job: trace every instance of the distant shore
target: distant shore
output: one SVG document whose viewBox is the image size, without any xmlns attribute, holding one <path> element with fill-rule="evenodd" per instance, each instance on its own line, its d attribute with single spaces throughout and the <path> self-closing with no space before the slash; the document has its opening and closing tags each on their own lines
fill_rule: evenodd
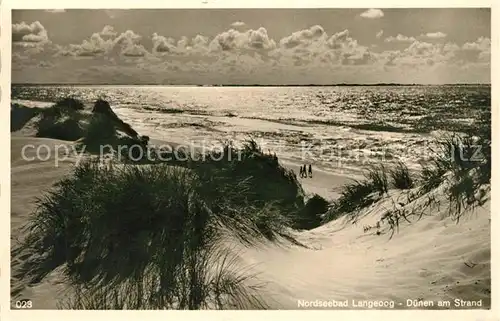
<svg viewBox="0 0 500 321">
<path fill-rule="evenodd" d="M 460 83 L 438 84 L 418 84 L 410 83 L 406 84 L 398 83 L 368 83 L 364 84 L 352 83 L 324 84 L 146 84 L 137 84 L 133 85 L 116 83 L 118 84 L 99 83 L 91 84 L 67 83 L 12 83 L 12 86 L 67 86 L 84 87 L 101 86 L 118 87 L 116 86 L 131 87 L 151 86 L 160 87 L 357 87 L 373 87 L 396 86 L 405 86 L 409 87 L 420 86 L 491 86 L 491 83 Z"/>
</svg>

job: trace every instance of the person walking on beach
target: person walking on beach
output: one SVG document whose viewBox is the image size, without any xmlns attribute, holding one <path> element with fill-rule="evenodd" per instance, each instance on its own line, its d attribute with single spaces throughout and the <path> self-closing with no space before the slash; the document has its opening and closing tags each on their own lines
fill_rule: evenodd
<svg viewBox="0 0 500 321">
<path fill-rule="evenodd" d="M 309 170 L 308 168 L 309 176 L 311 179 L 312 177 L 312 166 L 313 165 L 309 164 Z"/>
<path fill-rule="evenodd" d="M 305 174 L 305 171 L 304 166 L 301 165 L 300 168 L 300 177 L 303 178 L 304 178 Z"/>
</svg>

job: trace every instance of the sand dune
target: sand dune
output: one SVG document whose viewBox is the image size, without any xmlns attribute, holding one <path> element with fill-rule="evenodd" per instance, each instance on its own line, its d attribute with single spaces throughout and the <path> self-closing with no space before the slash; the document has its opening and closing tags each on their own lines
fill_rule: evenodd
<svg viewBox="0 0 500 321">
<path fill-rule="evenodd" d="M 19 230 L 28 220 L 31 212 L 35 210 L 36 206 L 36 199 L 42 196 L 44 191 L 50 189 L 51 185 L 56 182 L 66 174 L 70 172 L 71 168 L 75 161 L 75 158 L 59 163 L 59 167 L 55 167 L 54 162 L 55 145 L 60 144 L 72 144 L 68 142 L 51 139 L 13 136 L 11 142 L 11 247 L 16 245 L 18 240 L 23 239 L 23 232 Z M 54 273 L 46 278 L 43 283 L 31 288 L 23 286 L 22 280 L 11 279 L 11 285 L 12 289 L 19 297 L 31 299 L 34 303 L 34 307 L 47 309 L 56 308 L 57 301 L 65 287 L 62 283 L 62 279 L 58 273 Z M 35 149 L 27 149 L 26 156 L 33 157 L 34 151 L 38 146 L 44 145 L 52 147 L 49 153 L 46 149 L 40 149 L 40 155 L 42 160 L 51 154 L 47 161 L 36 160 L 30 161 L 24 160 L 22 156 L 22 147 L 29 145 L 33 145 Z M 12 272 L 18 267 L 18 261 L 14 260 L 11 264 Z"/>
<path fill-rule="evenodd" d="M 358 300 L 395 300 L 395 308 L 407 308 L 406 300 L 433 300 L 437 309 L 437 300 L 451 300 L 458 299 L 474 301 L 481 300 L 483 309 L 491 305 L 490 246 L 490 217 L 489 204 L 470 214 L 457 224 L 449 218 L 444 217 L 445 209 L 434 209 L 431 214 L 411 223 L 402 224 L 398 233 L 389 240 L 389 232 L 377 236 L 373 230 L 362 232 L 365 225 L 374 225 L 384 212 L 389 200 L 382 201 L 367 209 L 356 224 L 349 223 L 342 218 L 312 230 L 296 233 L 297 239 L 308 247 L 266 245 L 256 248 L 242 249 L 241 257 L 244 263 L 251 266 L 265 286 L 261 292 L 272 309 L 298 309 L 298 300 L 314 301 L 319 300 L 348 300 L 349 308 L 355 308 Z M 69 143 L 55 140 L 14 136 L 11 143 L 12 165 L 12 208 L 11 217 L 13 246 L 22 235 L 19 227 L 28 220 L 30 214 L 35 208 L 35 200 L 55 182 L 70 170 L 75 158 L 60 163 L 58 168 L 54 166 L 54 145 Z M 45 309 L 56 308 L 65 287 L 57 270 L 37 286 L 24 288 L 21 280 L 12 280 L 13 289 L 19 297 L 31 298 L 35 308 Z M 349 178 L 318 171 L 312 178 L 302 180 L 306 193 L 316 193 L 333 200 L 336 196 L 332 189 L 344 183 Z M 21 156 L 21 148 L 27 144 L 52 146 L 51 157 L 46 161 L 26 161 Z M 15 270 L 18 262 L 14 261 L 11 268 Z M 452 300 L 450 308 L 455 308 Z"/>
<path fill-rule="evenodd" d="M 271 247 L 261 250 L 247 250 L 244 256 L 250 263 L 257 264 L 255 268 L 260 273 L 262 279 L 271 281 L 268 287 L 269 294 L 276 302 L 276 307 L 294 309 L 298 308 L 298 300 L 349 300 L 349 306 L 354 307 L 351 300 L 394 300 L 397 308 L 408 308 L 406 300 L 432 300 L 436 305 L 438 300 L 451 300 L 460 299 L 469 301 L 482 300 L 483 306 L 487 307 L 491 304 L 490 247 L 490 232 L 489 209 L 481 209 L 458 224 L 447 218 L 442 218 L 439 214 L 428 216 L 401 228 L 390 241 L 388 235 L 376 235 L 374 231 L 363 233 L 363 225 L 374 225 L 381 215 L 383 206 L 377 205 L 355 224 L 347 223 L 342 218 L 313 230 L 298 234 L 298 239 L 316 250 L 296 248 L 285 249 L 276 247 Z"/>
</svg>

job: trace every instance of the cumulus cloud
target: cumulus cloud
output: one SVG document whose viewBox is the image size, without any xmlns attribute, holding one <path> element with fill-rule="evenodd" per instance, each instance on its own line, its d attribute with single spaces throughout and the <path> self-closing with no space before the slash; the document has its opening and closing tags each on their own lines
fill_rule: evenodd
<svg viewBox="0 0 500 321">
<path fill-rule="evenodd" d="M 431 55 L 437 50 L 438 46 L 436 46 L 430 43 L 418 41 L 414 41 L 405 51 L 409 53 L 414 56 L 427 56 Z"/>
<path fill-rule="evenodd" d="M 452 46 L 448 46 L 441 44 L 435 44 L 416 40 L 406 48 L 406 49 L 402 51 L 397 59 L 398 63 L 408 66 L 420 66 L 424 65 L 431 66 L 438 63 L 445 63 L 450 62 L 450 59 L 454 56 L 453 50 L 455 50 Z"/>
<path fill-rule="evenodd" d="M 388 50 L 390 51 L 385 51 L 381 53 L 381 58 L 384 62 L 384 66 L 395 66 L 395 61 L 401 54 L 401 52 L 399 51 L 392 51 Z"/>
<path fill-rule="evenodd" d="M 147 51 L 140 43 L 142 37 L 131 30 L 126 31 L 117 36 L 117 34 L 111 26 L 105 26 L 102 31 L 95 33 L 88 39 L 83 40 L 82 44 L 71 44 L 68 46 L 58 46 L 58 55 L 67 56 L 86 57 L 90 57 L 119 54 L 130 57 L 142 57 L 146 55 Z"/>
<path fill-rule="evenodd" d="M 210 42 L 209 47 L 210 51 L 214 52 L 219 51 L 253 50 L 270 50 L 276 47 L 275 41 L 269 38 L 266 28 L 261 27 L 256 30 L 250 29 L 245 32 L 241 32 L 234 29 L 229 30 L 219 34 Z"/>
<path fill-rule="evenodd" d="M 35 21 L 34 23 L 28 24 L 24 22 L 12 25 L 12 43 L 44 43 L 49 41 L 47 31 L 43 25 L 39 21 Z"/>
<path fill-rule="evenodd" d="M 315 25 L 309 28 L 299 31 L 293 33 L 289 36 L 282 38 L 279 42 L 280 46 L 286 48 L 286 49 L 298 47 L 307 47 L 311 45 L 316 42 L 320 42 L 325 40 L 326 34 L 322 26 L 318 25 Z"/>
<path fill-rule="evenodd" d="M 390 42 L 388 43 L 395 42 L 413 42 L 417 40 L 413 37 L 410 37 L 400 34 L 399 33 L 396 37 L 392 36 L 386 38 L 385 41 L 386 42 Z"/>
<path fill-rule="evenodd" d="M 474 50 L 483 51 L 490 50 L 491 46 L 491 42 L 490 38 L 484 37 L 479 37 L 475 42 L 471 42 L 465 43 L 462 47 L 463 49 L 468 50 Z"/>
<path fill-rule="evenodd" d="M 383 29 L 376 33 L 376 37 L 388 43 L 401 43 L 395 50 L 383 50 L 392 46 L 379 44 L 379 49 L 374 52 L 368 47 L 358 42 L 347 29 L 329 35 L 320 24 L 296 31 L 280 39 L 271 39 L 265 28 L 244 30 L 231 29 L 220 33 L 214 37 L 203 36 L 172 38 L 155 33 L 148 37 L 152 44 L 152 48 L 144 47 L 143 37 L 130 29 L 120 34 L 109 24 L 80 43 L 63 46 L 45 46 L 44 52 L 39 52 L 33 46 L 38 44 L 40 39 L 48 39 L 46 30 L 38 21 L 31 24 L 21 23 L 13 27 L 13 40 L 17 41 L 17 51 L 13 53 L 13 70 L 28 70 L 41 75 L 52 69 L 71 78 L 71 73 L 64 73 L 63 69 L 81 70 L 83 79 L 91 79 L 105 67 L 115 66 L 109 69 L 111 79 L 118 79 L 117 75 L 123 75 L 123 81 L 128 81 L 133 73 L 137 83 L 146 81 L 170 83 L 175 79 L 176 84 L 198 82 L 231 82 L 235 83 L 262 82 L 270 83 L 293 79 L 298 82 L 329 82 L 340 77 L 343 82 L 356 81 L 387 81 L 381 73 L 393 73 L 389 81 L 406 81 L 402 73 L 422 72 L 422 79 L 433 79 L 427 71 L 450 66 L 461 68 L 489 65 L 491 53 L 491 39 L 482 37 L 463 44 L 429 40 L 441 37 L 440 32 L 423 34 L 418 39 L 400 34 L 385 38 Z M 70 59 L 53 60 L 51 50 L 57 50 L 58 55 L 74 57 Z"/>
<path fill-rule="evenodd" d="M 135 44 L 131 44 L 124 47 L 121 52 L 122 55 L 128 57 L 142 57 L 147 56 L 148 52 L 144 47 L 143 45 Z"/>
<path fill-rule="evenodd" d="M 142 37 L 131 30 L 128 30 L 116 37 L 115 42 L 117 44 L 122 44 L 126 45 L 131 44 L 138 44 L 140 41 Z"/>
<path fill-rule="evenodd" d="M 169 38 L 159 35 L 155 32 L 152 36 L 153 46 L 153 53 L 163 54 L 164 53 L 170 53 L 172 54 L 177 52 L 177 49 L 175 41 L 173 38 Z"/>
<path fill-rule="evenodd" d="M 329 48 L 334 49 L 338 49 L 353 48 L 357 46 L 357 41 L 351 37 L 349 35 L 349 31 L 346 29 L 342 31 L 334 34 L 327 40 L 326 44 L 327 44 Z"/>
<path fill-rule="evenodd" d="M 237 28 L 242 27 L 246 25 L 244 22 L 240 21 L 235 21 L 237 22 L 234 22 L 230 25 L 234 28 Z"/>
<path fill-rule="evenodd" d="M 431 33 L 427 33 L 422 35 L 422 36 L 429 38 L 435 39 L 444 38 L 448 35 L 447 34 L 442 32 L 435 32 Z"/>
<path fill-rule="evenodd" d="M 431 43 L 417 40 L 412 43 L 405 49 L 401 51 L 384 52 L 382 55 L 385 59 L 385 65 L 389 66 L 426 67 L 442 65 L 451 66 L 455 65 L 462 66 L 485 64 L 489 65 L 491 57 L 491 41 L 489 38 L 481 37 L 475 41 L 466 43 L 460 46 L 454 43 Z"/>
<path fill-rule="evenodd" d="M 113 27 L 109 25 L 105 25 L 103 28 L 103 29 L 100 33 L 99 31 L 99 35 L 106 37 L 115 37 L 117 34 L 118 33 L 114 31 L 114 27 Z"/>
<path fill-rule="evenodd" d="M 348 52 L 342 53 L 342 57 L 341 64 L 344 65 L 366 65 L 372 63 L 376 61 L 376 56 L 372 53 L 365 49 L 363 49 L 353 52 Z"/>
<path fill-rule="evenodd" d="M 383 17 L 384 15 L 383 11 L 379 9 L 373 9 L 373 8 L 365 11 L 360 14 L 361 17 L 369 19 L 378 19 Z"/>
<path fill-rule="evenodd" d="M 376 56 L 365 46 L 360 45 L 357 41 L 351 37 L 347 29 L 329 36 L 321 26 L 315 26 L 296 32 L 280 40 L 280 46 L 278 50 L 272 52 L 271 56 L 281 61 L 281 63 L 290 64 L 296 66 L 317 66 L 321 65 L 325 67 L 336 65 L 355 65 L 370 64 L 376 61 Z"/>
<path fill-rule="evenodd" d="M 202 35 L 197 35 L 191 39 L 185 36 L 179 37 L 181 38 L 177 40 L 173 38 L 160 35 L 154 32 L 151 38 L 153 44 L 152 53 L 158 57 L 169 55 L 181 56 L 183 55 L 187 56 L 205 54 L 209 51 L 210 39 Z"/>
<path fill-rule="evenodd" d="M 192 49 L 193 49 L 198 52 L 205 51 L 209 50 L 208 49 L 209 43 L 209 38 L 201 35 L 197 35 L 192 39 L 191 44 Z"/>
<path fill-rule="evenodd" d="M 455 51 L 455 57 L 458 61 L 465 62 L 490 62 L 491 52 L 491 42 L 490 38 L 480 37 L 476 41 L 463 44 L 459 49 Z"/>
<path fill-rule="evenodd" d="M 88 57 L 100 55 L 110 51 L 113 48 L 114 44 L 113 40 L 104 40 L 99 33 L 94 33 L 89 39 L 85 39 L 81 44 L 71 44 L 67 47 L 59 47 L 59 54 L 65 56 L 75 56 Z"/>
<path fill-rule="evenodd" d="M 206 54 L 209 50 L 209 46 L 210 42 L 209 38 L 201 35 L 197 35 L 191 39 L 184 36 L 179 39 L 176 44 L 177 48 L 177 52 L 180 54 L 192 55 L 193 54 Z"/>
</svg>

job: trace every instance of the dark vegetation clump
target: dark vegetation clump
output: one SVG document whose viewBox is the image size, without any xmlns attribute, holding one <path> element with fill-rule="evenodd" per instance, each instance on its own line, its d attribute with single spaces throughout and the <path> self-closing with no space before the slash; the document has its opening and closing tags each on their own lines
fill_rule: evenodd
<svg viewBox="0 0 500 321">
<path fill-rule="evenodd" d="M 341 190 L 341 194 L 339 198 L 333 202 L 333 205 L 324 217 L 324 223 L 338 218 L 345 215 L 356 215 L 357 212 L 366 207 L 372 204 L 378 200 L 373 193 L 374 189 L 370 182 L 366 180 L 353 180 L 353 181 L 344 185 Z"/>
<path fill-rule="evenodd" d="M 38 123 L 38 130 L 36 134 L 37 137 L 46 137 L 63 140 L 74 141 L 82 137 L 84 132 L 77 120 L 70 118 L 60 118 L 56 120 L 50 116 L 46 116 L 45 114 L 41 114 L 45 116 L 43 116 Z"/>
<path fill-rule="evenodd" d="M 113 152 L 114 154 L 121 153 L 120 158 L 125 161 L 130 160 L 141 162 L 146 158 L 149 137 L 140 135 L 128 124 L 122 121 L 113 111 L 107 101 L 99 99 L 95 102 L 91 112 L 85 112 L 85 105 L 80 101 L 74 98 L 65 98 L 58 101 L 52 106 L 45 108 L 30 108 L 16 104 L 11 104 L 11 131 L 21 130 L 28 122 L 33 121 L 36 136 L 71 141 L 78 141 L 80 148 L 85 147 L 85 151 L 90 153 Z"/>
<path fill-rule="evenodd" d="M 95 102 L 92 112 L 95 115 L 100 115 L 105 117 L 112 122 L 116 124 L 118 130 L 121 130 L 131 137 L 136 137 L 140 135 L 128 124 L 122 121 L 114 112 L 107 101 L 100 99 Z"/>
<path fill-rule="evenodd" d="M 414 181 L 410 172 L 407 166 L 402 162 L 398 162 L 394 168 L 390 169 L 389 174 L 391 178 L 391 183 L 394 188 L 403 190 L 410 189 L 414 188 Z"/>
<path fill-rule="evenodd" d="M 75 140 L 81 137 L 83 132 L 79 124 L 80 118 L 78 114 L 73 109 L 69 109 L 63 105 L 55 105 L 46 108 L 28 107 L 18 104 L 11 104 L 11 132 L 20 130 L 32 120 L 36 119 L 34 124 L 35 134 L 38 137 L 42 137 L 66 140 Z"/>
<path fill-rule="evenodd" d="M 365 174 L 367 180 L 370 184 L 374 192 L 378 192 L 379 195 L 382 195 L 388 192 L 389 188 L 388 175 L 388 169 L 382 164 L 380 165 L 374 165 L 370 166 L 368 170 Z"/>
<path fill-rule="evenodd" d="M 330 221 L 344 215 L 355 215 L 362 209 L 372 204 L 380 199 L 383 195 L 387 193 L 389 188 L 388 177 L 388 169 L 382 165 L 373 165 L 366 170 L 364 176 L 364 180 L 354 180 L 351 182 L 344 185 L 341 190 L 341 195 L 338 199 L 334 201 L 332 206 L 324 217 L 324 221 Z"/>
<path fill-rule="evenodd" d="M 425 194 L 446 182 L 445 192 L 449 203 L 449 214 L 458 221 L 466 210 L 485 204 L 491 178 L 491 112 L 487 110 L 482 112 L 474 123 L 474 127 L 463 134 L 451 134 L 439 142 L 439 149 L 427 164 L 423 164 L 420 190 L 420 194 Z"/>
<path fill-rule="evenodd" d="M 110 152 L 116 155 L 120 154 L 119 159 L 123 161 L 131 161 L 135 163 L 147 162 L 148 148 L 149 137 L 139 135 L 129 124 L 122 121 L 114 112 L 107 101 L 99 99 L 95 103 L 90 117 L 87 124 L 85 134 L 80 142 L 80 146 L 85 147 L 86 152 L 95 153 Z"/>
<path fill-rule="evenodd" d="M 360 210 L 367 207 L 380 199 L 384 194 L 388 192 L 389 186 L 403 190 L 409 190 L 416 189 L 416 193 L 411 192 L 407 196 L 409 201 L 416 196 L 422 196 L 428 194 L 446 182 L 443 192 L 449 204 L 449 213 L 457 222 L 465 211 L 483 205 L 488 199 L 487 193 L 491 178 L 491 114 L 490 110 L 483 110 L 471 128 L 465 133 L 451 134 L 438 142 L 438 149 L 427 161 L 422 163 L 422 170 L 418 179 L 414 179 L 407 166 L 399 161 L 393 168 L 388 169 L 383 166 L 371 167 L 365 174 L 365 179 L 346 184 L 341 191 L 341 196 L 337 199 L 324 217 L 325 222 L 335 219 L 344 215 L 348 215 L 355 219 Z M 429 196 L 429 203 L 437 202 L 434 197 Z M 398 209 L 393 212 L 402 211 Z"/>
<path fill-rule="evenodd" d="M 10 119 L 11 123 L 10 128 L 11 132 L 17 131 L 23 128 L 29 121 L 40 113 L 40 108 L 32 108 L 28 107 L 15 103 L 11 105 L 11 112 Z"/>
<path fill-rule="evenodd" d="M 259 215 L 267 214 L 267 208 L 249 208 L 244 204 L 226 202 L 221 206 L 215 206 L 210 185 L 206 185 L 202 178 L 192 171 L 165 165 L 143 166 L 126 165 L 121 168 L 108 169 L 100 167 L 98 162 L 89 161 L 77 167 L 72 175 L 59 182 L 52 191 L 39 200 L 39 206 L 29 227 L 29 234 L 23 245 L 15 250 L 13 255 L 26 254 L 31 255 L 19 271 L 21 277 L 33 284 L 39 281 L 56 268 L 63 267 L 65 275 L 78 293 L 70 305 L 74 307 L 104 309 L 117 308 L 140 309 L 157 309 L 168 308 L 189 309 L 258 306 L 262 304 L 255 295 L 253 286 L 244 282 L 250 276 L 241 274 L 231 252 L 223 247 L 223 240 L 230 235 L 251 244 L 275 228 L 271 225 L 257 226 Z M 240 182 L 241 187 L 245 187 L 245 182 Z"/>
<path fill-rule="evenodd" d="M 79 111 L 84 110 L 85 106 L 84 103 L 79 100 L 74 98 L 68 97 L 69 98 L 64 98 L 56 102 L 56 103 L 54 107 L 68 110 Z"/>
<path fill-rule="evenodd" d="M 203 155 L 197 155 L 193 157 L 184 165 L 202 177 L 207 184 L 211 184 L 213 190 L 211 199 L 219 199 L 223 202 L 227 201 L 244 204 L 247 206 L 260 208 L 267 206 L 278 208 L 282 216 L 294 225 L 293 221 L 304 206 L 304 193 L 299 181 L 294 173 L 280 165 L 277 157 L 263 152 L 254 140 L 248 140 L 242 148 L 236 148 L 230 144 L 226 144 L 220 149 L 210 151 Z M 240 187 L 236 183 L 245 181 L 245 187 Z M 263 216 L 262 219 L 268 220 Z"/>
<path fill-rule="evenodd" d="M 444 176 L 447 172 L 447 164 L 444 160 L 439 157 L 431 159 L 425 163 L 421 162 L 422 169 L 420 173 L 420 186 L 421 194 L 425 194 L 433 190 L 442 184 Z"/>
<path fill-rule="evenodd" d="M 80 112 L 84 107 L 83 103 L 78 100 L 71 98 L 67 98 L 59 101 L 52 106 L 46 108 L 28 107 L 17 104 L 11 104 L 11 132 L 22 129 L 30 121 L 34 120 L 34 128 L 36 137 L 41 137 L 73 141 L 81 138 L 84 134 L 84 130 L 81 121 L 84 118 Z"/>
<path fill-rule="evenodd" d="M 324 214 L 329 210 L 330 204 L 326 199 L 319 195 L 315 194 L 306 201 L 305 205 L 302 210 L 299 214 L 296 220 L 296 228 L 303 229 L 310 229 L 315 228 L 320 226 L 322 221 L 322 215 Z"/>
<path fill-rule="evenodd" d="M 84 108 L 82 103 L 75 99 L 70 98 L 59 101 L 53 106 L 46 108 L 40 108 L 39 111 L 40 118 L 36 124 L 37 131 L 36 136 L 63 140 L 74 141 L 80 138 L 84 135 L 84 130 L 81 121 L 83 118 L 79 111 Z"/>
<path fill-rule="evenodd" d="M 311 228 L 317 224 L 317 214 L 326 210 L 327 202 L 316 195 L 304 206 L 303 191 L 294 174 L 280 166 L 276 156 L 263 153 L 254 141 L 249 141 L 241 150 L 228 145 L 219 152 L 213 151 L 203 160 L 192 157 L 181 166 L 174 166 L 170 164 L 136 165 L 127 164 L 103 167 L 96 161 L 85 162 L 76 167 L 73 174 L 57 183 L 51 191 L 38 201 L 38 207 L 32 218 L 25 241 L 13 251 L 13 257 L 22 256 L 28 257 L 16 273 L 30 284 L 36 284 L 54 269 L 62 268 L 75 293 L 66 303 L 66 307 L 102 309 L 118 308 L 151 309 L 171 308 L 182 309 L 223 308 L 261 308 L 266 306 L 257 294 L 259 283 L 253 275 L 237 262 L 237 254 L 227 247 L 227 240 L 233 238 L 248 246 L 265 240 L 276 241 L 283 239 L 294 240 L 289 231 L 292 226 Z M 218 161 L 211 157 L 226 156 Z M 299 215 L 309 215 L 305 221 Z"/>
<path fill-rule="evenodd" d="M 481 149 L 479 152 L 480 156 L 479 157 L 480 161 L 478 165 L 479 170 L 480 174 L 480 182 L 484 184 L 490 183 L 491 177 L 491 169 L 492 165 L 491 160 L 491 144 L 492 140 L 491 113 L 491 108 L 481 111 L 477 120 L 474 125 L 474 129 L 469 132 L 469 136 L 470 135 L 477 138 L 476 145 Z"/>
<path fill-rule="evenodd" d="M 483 205 L 487 200 L 487 192 L 490 188 L 491 174 L 491 112 L 489 110 L 482 113 L 475 123 L 475 128 L 462 136 L 455 135 L 445 140 L 442 146 L 449 156 L 443 159 L 448 160 L 448 166 L 450 174 L 447 178 L 449 186 L 447 190 L 448 200 L 450 204 L 449 209 L 449 214 L 458 221 L 465 211 Z"/>
</svg>

